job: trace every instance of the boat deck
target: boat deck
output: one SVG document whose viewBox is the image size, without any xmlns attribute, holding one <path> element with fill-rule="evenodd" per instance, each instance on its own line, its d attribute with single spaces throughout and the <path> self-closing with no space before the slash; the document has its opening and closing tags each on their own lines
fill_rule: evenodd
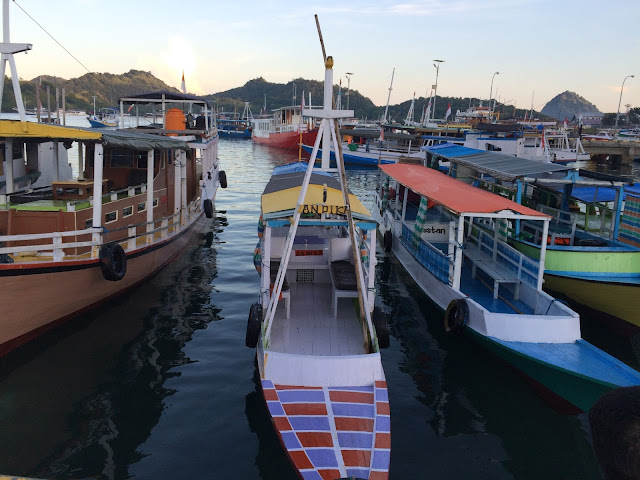
<svg viewBox="0 0 640 480">
<path fill-rule="evenodd" d="M 362 329 L 353 305 L 353 299 L 338 299 L 338 313 L 335 319 L 331 308 L 332 296 L 332 284 L 312 283 L 292 283 L 290 287 L 291 311 L 287 320 L 284 300 L 279 303 L 271 332 L 270 350 L 286 353 L 306 355 L 333 356 L 366 354 Z"/>
</svg>

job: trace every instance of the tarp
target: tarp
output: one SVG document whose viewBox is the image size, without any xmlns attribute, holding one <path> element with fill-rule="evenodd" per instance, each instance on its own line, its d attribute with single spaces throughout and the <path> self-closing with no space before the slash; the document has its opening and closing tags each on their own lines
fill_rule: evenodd
<svg viewBox="0 0 640 480">
<path fill-rule="evenodd" d="M 128 103 L 134 103 L 142 104 L 161 101 L 162 99 L 163 94 L 166 102 L 192 102 L 205 103 L 209 106 L 209 102 L 204 98 L 192 95 L 169 91 L 155 91 L 137 95 L 132 95 L 120 98 L 119 100 Z"/>
<path fill-rule="evenodd" d="M 289 216 L 296 207 L 305 172 L 295 172 L 287 174 L 273 175 L 266 186 L 262 196 L 262 212 L 265 216 L 271 213 L 284 212 L 283 216 Z M 337 207 L 345 207 L 339 181 L 333 177 L 312 173 L 304 204 L 307 205 Z M 355 195 L 349 192 L 349 199 L 352 213 L 356 218 L 372 220 L 371 214 Z M 327 200 L 323 203 L 324 184 L 327 188 Z"/>
<path fill-rule="evenodd" d="M 586 203 L 603 202 L 611 202 L 615 201 L 616 192 L 620 189 L 616 188 L 606 187 L 580 187 L 574 186 L 571 193 L 572 197 L 577 199 Z M 640 184 L 629 186 L 624 186 L 624 193 L 632 193 L 640 196 Z M 562 191 L 560 188 L 556 190 Z"/>
<path fill-rule="evenodd" d="M 550 172 L 575 170 L 575 167 L 541 162 L 495 152 L 489 152 L 446 143 L 429 147 L 422 147 L 422 149 L 448 160 L 465 166 L 469 166 L 479 172 L 489 174 L 497 178 L 511 181 L 525 177 L 534 177 L 546 174 Z"/>
<path fill-rule="evenodd" d="M 418 165 L 401 164 L 380 165 L 381 170 L 409 189 L 425 197 L 459 215 L 463 213 L 471 215 L 481 213 L 495 213 L 507 210 L 524 215 L 543 218 L 549 216 L 537 211 L 521 205 L 503 197 L 472 186 L 443 174 L 433 169 Z"/>
<path fill-rule="evenodd" d="M 91 140 L 99 140 L 101 137 L 101 132 L 92 130 L 40 123 L 30 122 L 24 122 L 13 120 L 0 120 L 0 138 L 10 138 L 33 139 L 47 141 L 55 139 L 60 141 Z"/>
<path fill-rule="evenodd" d="M 186 142 L 168 137 L 157 135 L 139 133 L 117 130 L 101 130 L 102 140 L 105 146 L 120 148 L 128 148 L 138 150 L 165 149 L 179 149 L 189 151 L 190 149 Z"/>
</svg>

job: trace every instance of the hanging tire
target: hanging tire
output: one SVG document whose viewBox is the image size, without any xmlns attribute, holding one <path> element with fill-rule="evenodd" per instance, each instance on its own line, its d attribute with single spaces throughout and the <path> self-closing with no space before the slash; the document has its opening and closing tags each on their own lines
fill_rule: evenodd
<svg viewBox="0 0 640 480">
<path fill-rule="evenodd" d="M 213 203 L 211 199 L 205 199 L 203 203 L 204 213 L 205 211 L 206 218 L 212 218 L 213 216 Z"/>
<path fill-rule="evenodd" d="M 225 171 L 220 171 L 218 175 L 218 178 L 221 188 L 227 188 L 227 179 Z"/>
<path fill-rule="evenodd" d="M 387 314 L 377 307 L 374 307 L 373 314 L 373 318 L 372 318 L 378 341 L 379 348 L 382 349 L 388 348 L 390 344 L 389 330 L 387 318 Z"/>
<path fill-rule="evenodd" d="M 446 333 L 459 333 L 463 327 L 467 325 L 469 313 L 468 306 L 465 299 L 457 299 L 451 301 L 446 310 L 444 318 L 444 328 Z"/>
<path fill-rule="evenodd" d="M 391 252 L 393 243 L 393 235 L 391 231 L 392 230 L 386 230 L 383 236 L 383 246 L 384 252 L 388 253 Z"/>
<path fill-rule="evenodd" d="M 101 268 L 103 276 L 106 280 L 113 281 L 119 281 L 125 276 L 127 263 L 126 254 L 120 244 L 113 242 L 101 246 L 99 255 Z"/>
<path fill-rule="evenodd" d="M 247 347 L 251 348 L 255 348 L 257 345 L 260 333 L 261 328 L 262 316 L 262 305 L 259 303 L 255 303 L 251 305 L 247 326 L 245 343 Z"/>
</svg>

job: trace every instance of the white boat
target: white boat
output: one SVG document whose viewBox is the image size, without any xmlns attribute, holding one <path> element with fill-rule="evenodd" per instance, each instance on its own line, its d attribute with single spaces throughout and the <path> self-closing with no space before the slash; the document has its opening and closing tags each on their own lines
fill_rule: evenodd
<svg viewBox="0 0 640 480">
<path fill-rule="evenodd" d="M 86 116 L 92 128 L 114 127 L 118 126 L 119 120 L 118 110 L 111 108 L 100 108 L 97 113 L 95 110 L 95 104 L 94 106 L 94 113 Z"/>
<path fill-rule="evenodd" d="M 343 162 L 338 159 L 337 179 L 330 174 L 328 150 L 323 151 L 322 169 L 313 169 L 320 141 L 331 136 L 336 144 L 337 118 L 354 116 L 352 111 L 331 110 L 332 57 L 326 61 L 324 109 L 304 110 L 305 115 L 322 119 L 310 162 L 276 168 L 262 196 L 261 236 L 254 259 L 260 272 L 260 301 L 251 307 L 247 328 L 246 345 L 256 349 L 262 392 L 278 435 L 301 478 L 310 479 L 344 478 L 387 479 L 390 459 L 390 418 L 387 387 L 379 350 L 389 343 L 385 314 L 373 307 L 376 225 L 369 212 L 347 188 Z"/>
<path fill-rule="evenodd" d="M 558 398 L 585 412 L 605 391 L 622 386 L 640 385 L 640 373 L 581 339 L 579 316 L 568 307 L 542 291 L 545 256 L 550 217 L 500 196 L 472 186 L 424 166 L 397 164 L 382 166 L 381 191 L 377 198 L 385 251 L 392 251 L 416 282 L 444 312 L 444 329 L 448 332 L 464 332 L 544 387 Z M 519 222 L 538 223 L 542 239 L 539 261 L 531 259 L 507 244 L 508 222 Z M 491 226 L 493 233 L 487 233 L 486 226 Z"/>
</svg>

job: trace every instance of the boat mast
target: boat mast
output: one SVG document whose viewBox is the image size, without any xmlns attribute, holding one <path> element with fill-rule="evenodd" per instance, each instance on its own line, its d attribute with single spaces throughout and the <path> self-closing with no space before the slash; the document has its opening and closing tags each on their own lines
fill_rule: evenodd
<svg viewBox="0 0 640 480">
<path fill-rule="evenodd" d="M 0 112 L 2 102 L 4 86 L 4 81 L 7 61 L 11 70 L 12 83 L 16 104 L 21 121 L 26 123 L 26 116 L 25 109 L 20 87 L 16 64 L 13 55 L 15 53 L 31 50 L 33 44 L 21 43 L 10 43 L 10 36 L 9 7 L 9 0 L 3 0 L 3 40 L 1 49 L 0 84 Z"/>
<path fill-rule="evenodd" d="M 392 89 L 393 82 L 395 70 L 395 68 L 393 68 L 390 86 L 388 90 L 389 90 L 388 97 L 385 109 L 384 116 L 381 124 L 385 124 L 387 120 L 388 109 L 389 105 L 390 97 Z"/>
</svg>

